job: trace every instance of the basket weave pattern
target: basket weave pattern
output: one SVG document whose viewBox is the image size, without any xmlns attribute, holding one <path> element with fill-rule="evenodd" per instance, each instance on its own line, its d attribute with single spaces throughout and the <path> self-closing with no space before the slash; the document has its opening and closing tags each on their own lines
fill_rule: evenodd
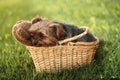
<svg viewBox="0 0 120 80">
<path fill-rule="evenodd" d="M 28 48 L 30 52 L 36 68 L 36 71 L 41 72 L 43 71 L 48 72 L 52 72 L 61 71 L 63 69 L 70 69 L 75 67 L 79 67 L 79 65 L 89 64 L 93 58 L 96 51 L 96 49 L 98 46 L 99 45 L 89 46 L 82 46 L 78 45 L 80 46 L 63 46 L 47 47 L 35 47 L 27 46 L 27 48 Z"/>
</svg>

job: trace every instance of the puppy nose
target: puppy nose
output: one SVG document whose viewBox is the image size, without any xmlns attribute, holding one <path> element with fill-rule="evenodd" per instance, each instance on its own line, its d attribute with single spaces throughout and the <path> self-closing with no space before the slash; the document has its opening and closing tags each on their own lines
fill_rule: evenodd
<svg viewBox="0 0 120 80">
<path fill-rule="evenodd" d="M 36 44 L 37 46 L 37 42 L 32 42 L 34 47 Z"/>
</svg>

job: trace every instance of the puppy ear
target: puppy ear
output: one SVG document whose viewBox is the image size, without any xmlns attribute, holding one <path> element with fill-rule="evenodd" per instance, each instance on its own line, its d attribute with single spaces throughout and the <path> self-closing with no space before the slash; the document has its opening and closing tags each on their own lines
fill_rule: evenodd
<svg viewBox="0 0 120 80">
<path fill-rule="evenodd" d="M 49 27 L 51 28 L 55 28 L 53 29 L 55 32 L 58 40 L 64 39 L 65 35 L 66 35 L 66 31 L 64 29 L 60 24 L 54 23 L 52 25 L 51 23 Z"/>
<path fill-rule="evenodd" d="M 33 24 L 42 20 L 39 16 L 37 16 L 31 20 L 32 24 Z"/>
</svg>

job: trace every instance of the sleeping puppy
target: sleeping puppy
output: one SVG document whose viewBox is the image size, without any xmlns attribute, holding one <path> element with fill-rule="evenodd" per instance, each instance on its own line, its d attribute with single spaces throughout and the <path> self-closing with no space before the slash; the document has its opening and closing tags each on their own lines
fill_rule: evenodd
<svg viewBox="0 0 120 80">
<path fill-rule="evenodd" d="M 65 34 L 66 36 L 66 33 L 64 29 L 58 24 L 52 22 L 46 19 L 40 19 L 40 17 L 35 17 L 37 18 L 32 19 L 32 24 L 28 30 L 31 34 L 31 40 L 34 46 L 53 46 L 57 44 L 58 44 L 58 40 L 62 40 L 64 36 Z"/>
<path fill-rule="evenodd" d="M 31 46 L 40 46 L 38 47 L 43 46 L 43 47 L 48 46 L 54 46 L 58 44 L 58 41 L 68 38 L 72 37 L 81 33 L 85 31 L 82 28 L 80 29 L 77 27 L 73 25 L 61 23 L 47 20 L 48 19 L 43 19 L 38 16 L 34 18 L 30 21 L 20 21 L 16 23 L 13 27 L 12 32 L 14 37 L 20 42 L 26 45 Z M 74 42 L 80 41 L 83 42 L 90 42 L 95 41 L 95 39 L 91 33 L 87 33 L 86 35 L 81 38 L 78 39 L 73 41 Z"/>
</svg>

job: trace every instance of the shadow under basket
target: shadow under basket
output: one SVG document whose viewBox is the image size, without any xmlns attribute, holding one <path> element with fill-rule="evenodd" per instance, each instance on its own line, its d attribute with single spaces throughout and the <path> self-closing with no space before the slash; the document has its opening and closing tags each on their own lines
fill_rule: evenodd
<svg viewBox="0 0 120 80">
<path fill-rule="evenodd" d="M 64 45 L 60 45 L 49 47 L 42 47 L 26 46 L 26 47 L 29 51 L 31 54 L 33 61 L 35 65 L 37 73 L 38 72 L 51 72 L 49 73 L 59 72 L 65 69 L 68 69 L 77 68 L 82 65 L 85 65 L 91 63 L 92 59 L 93 60 L 95 52 L 99 45 L 99 40 L 96 36 L 95 39 L 96 37 L 96 41 L 92 42 L 75 42 L 77 43 L 69 42 L 68 44 Z M 81 34 L 78 36 L 80 37 L 86 34 L 85 32 Z"/>
</svg>

